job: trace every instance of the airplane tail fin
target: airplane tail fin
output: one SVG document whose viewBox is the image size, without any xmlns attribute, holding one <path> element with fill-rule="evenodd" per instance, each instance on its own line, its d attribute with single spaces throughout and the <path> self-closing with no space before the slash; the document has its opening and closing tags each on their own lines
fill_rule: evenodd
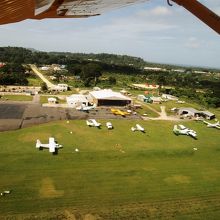
<svg viewBox="0 0 220 220">
<path fill-rule="evenodd" d="M 41 144 L 40 140 L 38 139 L 37 138 L 36 144 L 36 148 L 40 148 Z"/>
</svg>

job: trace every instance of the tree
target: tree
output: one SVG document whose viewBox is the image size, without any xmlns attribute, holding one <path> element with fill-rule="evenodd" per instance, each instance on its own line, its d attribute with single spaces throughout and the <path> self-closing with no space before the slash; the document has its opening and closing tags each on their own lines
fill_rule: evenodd
<svg viewBox="0 0 220 220">
<path fill-rule="evenodd" d="M 44 81 L 41 85 L 41 90 L 43 91 L 47 91 L 48 89 L 47 85 Z"/>
<path fill-rule="evenodd" d="M 80 75 L 81 79 L 82 79 L 85 86 L 90 86 L 91 83 L 94 79 L 94 84 L 96 85 L 98 78 L 102 75 L 101 73 L 101 69 L 100 65 L 94 63 L 90 63 L 83 66 L 82 71 Z"/>
<path fill-rule="evenodd" d="M 9 63 L 11 64 L 7 64 L 0 69 L 0 84 L 5 85 L 26 85 L 28 84 L 28 80 L 26 78 L 25 71 L 24 67 L 20 64 L 16 63 Z"/>
<path fill-rule="evenodd" d="M 109 84 L 114 85 L 116 84 L 116 78 L 111 76 L 110 76 L 108 80 L 109 82 Z"/>
</svg>

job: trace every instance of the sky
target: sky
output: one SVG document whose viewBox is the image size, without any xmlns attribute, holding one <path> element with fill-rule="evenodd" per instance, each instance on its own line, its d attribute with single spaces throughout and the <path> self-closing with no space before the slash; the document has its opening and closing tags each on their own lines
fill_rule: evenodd
<svg viewBox="0 0 220 220">
<path fill-rule="evenodd" d="M 150 0 L 144 3 L 118 9 L 104 14 L 100 16 L 78 19 L 59 19 L 27 20 L 12 24 L 0 25 L 0 46 L 17 46 L 21 47 L 32 48 L 43 51 L 61 51 L 91 53 L 110 53 L 140 57 L 147 61 L 152 62 L 193 66 L 220 68 L 220 36 L 179 5 L 173 4 L 173 7 L 168 6 L 166 0 Z M 220 0 L 200 0 L 200 1 L 220 15 Z"/>
</svg>

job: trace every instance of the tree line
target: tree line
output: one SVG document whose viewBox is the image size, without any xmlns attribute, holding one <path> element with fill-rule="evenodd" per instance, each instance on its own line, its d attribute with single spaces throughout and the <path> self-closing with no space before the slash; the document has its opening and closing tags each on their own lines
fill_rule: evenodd
<svg viewBox="0 0 220 220">
<path fill-rule="evenodd" d="M 220 78 L 215 76 L 217 74 L 209 74 L 208 70 L 203 73 L 195 73 L 192 68 L 185 68 L 185 72 L 176 72 L 172 70 L 172 66 L 166 66 L 162 63 L 160 67 L 165 67 L 168 71 L 157 71 L 149 70 L 145 71 L 143 67 L 147 65 L 149 66 L 154 64 L 147 62 L 140 58 L 123 55 L 105 54 L 106 53 L 98 54 L 69 53 L 65 52 L 41 52 L 23 48 L 11 47 L 0 47 L 0 62 L 7 62 L 6 66 L 0 68 L 0 84 L 7 85 L 13 85 L 17 84 L 24 85 L 28 84 L 24 68 L 22 64 L 34 63 L 38 65 L 55 64 L 53 63 L 66 65 L 67 71 L 60 73 L 55 71 L 55 73 L 58 78 L 60 74 L 71 76 L 80 76 L 80 79 L 85 86 L 97 85 L 99 82 L 99 78 L 102 74 L 107 73 L 111 75 L 108 80 L 110 85 L 116 84 L 116 77 L 118 74 L 127 75 L 134 79 L 140 77 L 143 82 L 155 83 L 161 86 L 171 86 L 175 88 L 167 92 L 169 92 L 178 96 L 185 96 L 205 105 L 216 107 L 220 107 Z M 203 92 L 196 92 L 199 90 L 203 90 Z M 130 83 L 133 83 L 132 79 Z"/>
</svg>

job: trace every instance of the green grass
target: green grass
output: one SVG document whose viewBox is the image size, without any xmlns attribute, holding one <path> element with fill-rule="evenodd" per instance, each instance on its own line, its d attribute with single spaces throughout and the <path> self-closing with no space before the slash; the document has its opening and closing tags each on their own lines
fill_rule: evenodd
<svg viewBox="0 0 220 220">
<path fill-rule="evenodd" d="M 10 189 L 13 193 L 0 198 L 0 216 L 12 215 L 25 217 L 36 216 L 45 216 L 41 219 L 58 219 L 59 215 L 65 215 L 67 210 L 79 217 L 89 213 L 104 219 L 219 219 L 220 215 L 219 209 L 220 203 L 220 149 L 219 145 L 220 141 L 219 130 L 206 128 L 204 124 L 197 122 L 182 123 L 198 132 L 198 141 L 186 136 L 175 136 L 172 132 L 173 122 L 154 121 L 111 120 L 115 128 L 109 132 L 104 126 L 100 129 L 87 127 L 84 121 L 75 120 L 69 123 L 65 121 L 46 124 L 20 130 L 0 133 L 0 191 Z M 63 147 L 57 156 L 52 156 L 47 150 L 39 151 L 35 148 L 35 142 L 38 137 L 43 142 L 47 142 L 49 136 L 54 136 Z M 137 123 L 139 123 L 146 128 L 146 133 L 131 132 L 129 128 Z M 79 148 L 80 153 L 75 153 L 74 148 Z M 198 151 L 193 151 L 194 147 L 198 147 Z M 105 121 L 100 120 L 104 125 Z"/>
<path fill-rule="evenodd" d="M 147 117 L 159 117 L 159 114 L 158 114 L 145 106 L 148 105 L 151 107 L 152 107 L 151 104 L 147 104 L 145 103 L 143 104 L 141 109 L 138 109 L 136 110 L 140 115 L 147 114 Z M 160 112 L 160 111 L 161 110 L 157 111 Z"/>
<path fill-rule="evenodd" d="M 1 100 L 16 101 L 32 101 L 33 97 L 34 96 L 24 95 L 2 95 L 2 96 Z"/>
<path fill-rule="evenodd" d="M 37 78 L 30 77 L 26 79 L 28 80 L 28 85 L 31 86 L 36 86 L 40 87 L 42 84 L 42 80 L 40 78 L 36 77 Z"/>
</svg>

